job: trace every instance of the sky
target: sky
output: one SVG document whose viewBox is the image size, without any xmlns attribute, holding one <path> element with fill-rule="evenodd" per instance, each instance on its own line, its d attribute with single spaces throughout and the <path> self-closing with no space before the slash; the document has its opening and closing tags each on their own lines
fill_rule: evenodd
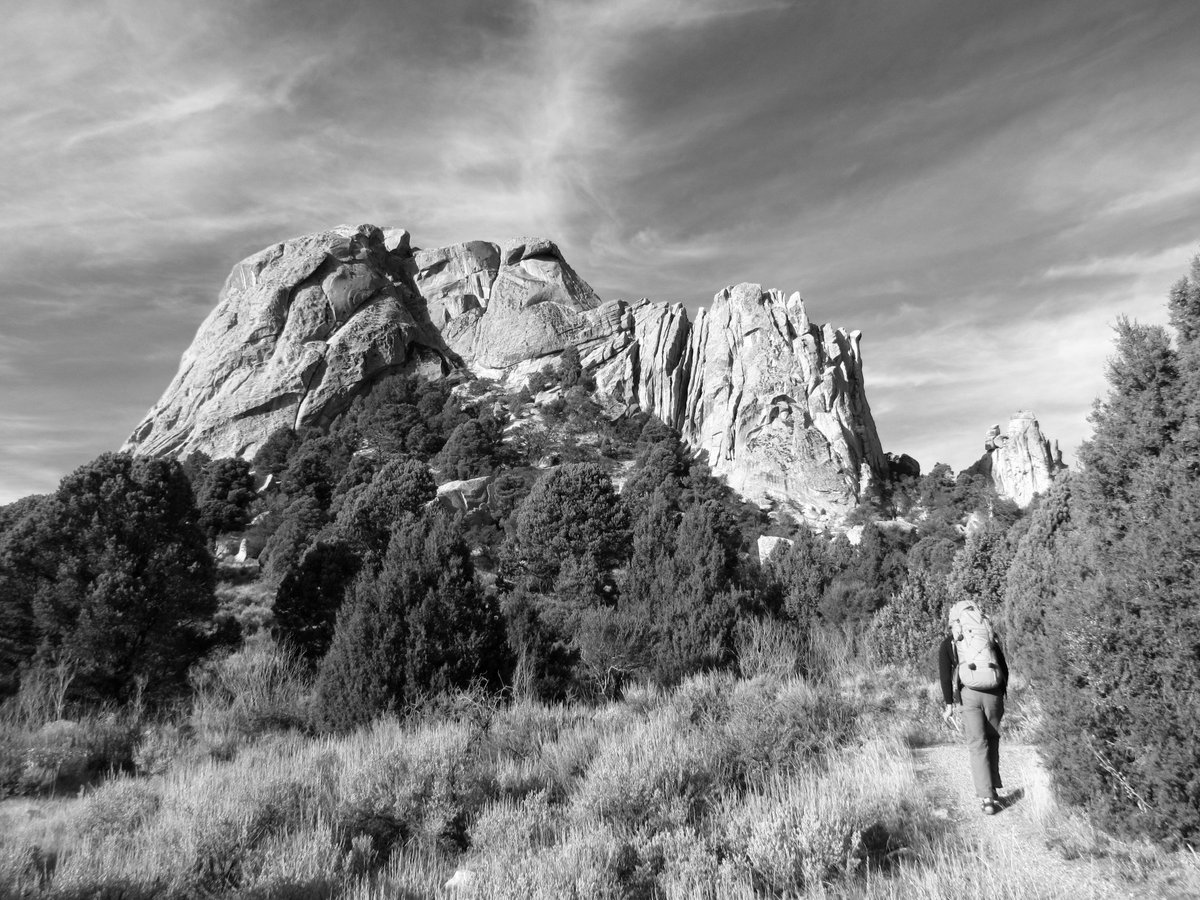
<svg viewBox="0 0 1200 900">
<path fill-rule="evenodd" d="M 538 234 L 555 240 L 575 269 L 606 299 L 647 297 L 699 308 L 724 286 L 745 281 L 802 293 L 812 321 L 861 330 L 866 389 L 885 450 L 962 469 L 980 457 L 987 428 L 1029 408 L 1070 461 L 1089 432 L 1087 413 L 1105 388 L 1104 370 L 1118 316 L 1165 323 L 1165 295 L 1200 250 L 1200 9 L 1196 2 L 909 0 L 898 2 L 735 0 L 456 0 L 394 2 L 46 0 L 5 6 L 5 50 L 0 59 L 0 504 L 55 488 L 61 476 L 122 442 L 166 387 L 232 265 L 272 242 L 345 223 L 405 226 L 419 247 Z"/>
</svg>

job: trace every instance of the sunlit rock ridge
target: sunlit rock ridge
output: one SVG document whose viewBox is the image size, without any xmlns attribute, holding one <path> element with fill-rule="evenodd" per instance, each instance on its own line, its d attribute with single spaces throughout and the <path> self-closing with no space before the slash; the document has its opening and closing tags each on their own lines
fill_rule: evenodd
<svg viewBox="0 0 1200 900">
<path fill-rule="evenodd" d="M 810 520 L 839 517 L 851 508 L 868 481 L 886 473 L 887 465 L 865 394 L 859 333 L 812 323 L 799 296 L 746 284 L 725 288 L 692 321 L 681 304 L 601 299 L 546 238 L 524 238 L 500 244 L 476 241 L 438 249 L 412 249 L 407 230 L 345 226 L 270 246 L 234 267 L 213 309 L 182 358 L 180 371 L 125 445 L 139 454 L 182 455 L 197 449 L 213 456 L 250 455 L 280 426 L 325 425 L 384 374 L 417 369 L 433 374 L 465 369 L 514 385 L 574 344 L 609 408 L 642 409 L 673 425 L 744 497 L 797 512 Z"/>
<path fill-rule="evenodd" d="M 1057 442 L 1053 446 L 1043 434 L 1034 412 L 1022 410 L 1011 415 L 1006 432 L 995 424 L 985 436 L 983 457 L 968 470 L 989 477 L 998 494 L 1013 501 L 1023 508 L 1028 506 L 1035 496 L 1048 491 L 1056 474 L 1065 468 Z"/>
</svg>

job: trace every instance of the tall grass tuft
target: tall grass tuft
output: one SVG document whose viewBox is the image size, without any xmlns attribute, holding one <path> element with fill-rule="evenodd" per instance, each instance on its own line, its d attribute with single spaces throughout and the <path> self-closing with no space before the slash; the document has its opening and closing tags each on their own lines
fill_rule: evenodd
<svg viewBox="0 0 1200 900">
<path fill-rule="evenodd" d="M 190 723 L 201 745 L 214 755 L 229 757 L 244 743 L 269 732 L 304 727 L 307 721 L 308 699 L 311 688 L 311 678 L 306 666 L 298 654 L 287 645 L 280 645 L 263 635 L 234 652 L 198 667 L 192 672 L 193 702 Z"/>
</svg>

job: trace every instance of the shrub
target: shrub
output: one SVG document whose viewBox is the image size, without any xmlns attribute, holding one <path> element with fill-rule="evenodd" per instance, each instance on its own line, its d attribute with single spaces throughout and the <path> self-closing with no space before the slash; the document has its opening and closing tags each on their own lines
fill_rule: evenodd
<svg viewBox="0 0 1200 900">
<path fill-rule="evenodd" d="M 750 678 L 769 676 L 780 679 L 799 673 L 808 634 L 793 626 L 768 619 L 756 618 L 739 623 L 736 648 L 738 667 L 743 677 Z"/>
<path fill-rule="evenodd" d="M 285 645 L 280 646 L 264 638 L 194 669 L 192 676 L 194 694 L 191 723 L 200 740 L 219 751 L 228 751 L 245 741 L 253 739 L 271 731 L 302 727 L 308 719 L 306 697 L 310 684 L 306 669 L 296 653 Z"/>
<path fill-rule="evenodd" d="M 149 783 L 125 778 L 118 778 L 107 782 L 86 796 L 76 814 L 75 821 L 77 830 L 86 837 L 103 839 L 113 834 L 128 833 L 143 827 L 161 808 L 161 797 Z"/>
<path fill-rule="evenodd" d="M 769 772 L 789 772 L 810 764 L 838 747 L 851 735 L 856 721 L 856 711 L 833 691 L 812 689 L 801 679 L 780 680 L 762 676 L 751 680 L 737 682 L 732 692 L 727 716 L 711 739 L 719 745 L 728 770 L 736 783 L 748 783 Z"/>
<path fill-rule="evenodd" d="M 135 771 L 143 775 L 160 775 L 165 773 L 177 759 L 181 758 L 191 745 L 190 730 L 172 723 L 164 723 L 144 728 L 131 756 Z"/>
<path fill-rule="evenodd" d="M 533 850 L 553 845 L 565 823 L 560 812 L 550 805 L 548 792 L 541 790 L 526 795 L 517 800 L 505 799 L 493 803 L 484 808 L 470 828 L 471 849 L 484 854 L 489 854 L 499 859 L 514 859 Z"/>
<path fill-rule="evenodd" d="M 949 598 L 943 577 L 932 573 L 908 574 L 900 590 L 871 619 L 867 633 L 870 650 L 878 661 L 915 667 L 926 673 L 935 674 L 937 670 L 936 653 L 945 632 L 945 613 L 948 608 Z"/>
<path fill-rule="evenodd" d="M 735 864 L 748 870 L 757 889 L 775 895 L 802 891 L 859 869 L 865 855 L 862 842 L 863 824 L 856 811 L 824 791 L 808 790 L 794 782 L 775 781 L 764 790 L 750 793 L 722 817 L 726 822 L 724 837 L 726 847 Z"/>
<path fill-rule="evenodd" d="M 373 839 L 375 851 L 385 857 L 393 847 L 411 840 L 426 845 L 460 850 L 466 845 L 467 823 L 495 794 L 495 778 L 478 752 L 478 742 L 471 728 L 461 724 L 418 729 L 400 746 L 382 750 L 352 764 L 343 777 L 344 792 L 337 811 L 337 829 L 346 848 L 354 838 L 365 834 Z"/>
<path fill-rule="evenodd" d="M 589 767 L 573 803 L 578 815 L 603 821 L 620 831 L 632 831 L 642 827 L 657 829 L 683 825 L 698 816 L 711 802 L 718 779 L 720 762 L 711 746 L 691 735 L 682 735 L 668 723 L 660 720 L 638 725 L 604 744 Z"/>
</svg>

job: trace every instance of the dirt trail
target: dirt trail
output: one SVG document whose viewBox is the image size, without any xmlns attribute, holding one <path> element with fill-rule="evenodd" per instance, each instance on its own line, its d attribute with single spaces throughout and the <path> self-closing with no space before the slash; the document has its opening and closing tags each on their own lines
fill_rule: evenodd
<svg viewBox="0 0 1200 900">
<path fill-rule="evenodd" d="M 1040 896 L 1051 898 L 1121 898 L 1146 896 L 1127 884 L 1117 884 L 1103 867 L 1090 860 L 1068 860 L 1047 847 L 1043 819 L 1052 804 L 1048 778 L 1034 746 L 1001 743 L 1001 775 L 1004 781 L 1002 809 L 996 815 L 985 816 L 972 786 L 966 747 L 959 744 L 914 749 L 916 772 L 939 816 L 944 816 L 952 827 L 953 840 L 960 840 L 983 860 L 1011 860 L 1023 871 L 1034 874 L 1044 891 Z"/>
</svg>

